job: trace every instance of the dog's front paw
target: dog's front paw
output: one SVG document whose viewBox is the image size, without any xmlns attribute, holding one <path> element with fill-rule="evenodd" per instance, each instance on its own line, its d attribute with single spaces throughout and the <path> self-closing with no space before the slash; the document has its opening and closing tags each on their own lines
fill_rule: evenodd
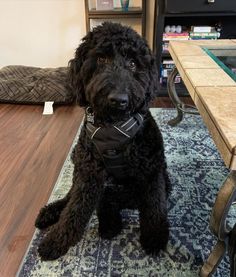
<svg viewBox="0 0 236 277">
<path fill-rule="evenodd" d="M 52 203 L 42 208 L 39 213 L 36 219 L 35 224 L 36 228 L 40 229 L 44 229 L 56 223 L 59 219 L 60 215 L 60 211 L 59 211 L 54 203 Z"/>
<path fill-rule="evenodd" d="M 151 228 L 145 232 L 141 232 L 140 241 L 141 244 L 146 253 L 150 255 L 154 255 L 155 256 L 159 254 L 160 250 L 165 250 L 168 242 L 169 237 L 169 233 L 168 224 L 169 223 L 162 225 L 161 229 L 159 226 L 155 231 L 153 228 Z"/>
<path fill-rule="evenodd" d="M 66 254 L 69 248 L 69 246 L 58 239 L 60 236 L 57 237 L 55 234 L 53 235 L 50 233 L 46 235 L 46 236 L 39 245 L 38 250 L 39 255 L 43 261 L 59 259 L 58 258 Z"/>
</svg>

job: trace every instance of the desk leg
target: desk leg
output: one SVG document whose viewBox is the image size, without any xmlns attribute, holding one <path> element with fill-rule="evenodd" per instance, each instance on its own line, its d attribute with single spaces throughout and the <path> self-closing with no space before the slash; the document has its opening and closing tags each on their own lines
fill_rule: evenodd
<svg viewBox="0 0 236 277">
<path fill-rule="evenodd" d="M 201 277 L 208 277 L 212 275 L 215 271 L 218 265 L 223 257 L 225 253 L 228 239 L 228 235 L 231 229 L 227 225 L 226 218 L 233 201 L 235 201 L 236 197 L 236 171 L 231 171 L 219 192 L 216 198 L 215 204 L 214 204 L 210 220 L 210 229 L 218 239 L 216 244 L 208 258 L 201 269 L 200 274 Z"/>
<path fill-rule="evenodd" d="M 186 113 L 194 114 L 198 114 L 195 107 L 191 105 L 187 105 L 185 104 L 180 100 L 176 91 L 175 84 L 175 78 L 178 73 L 178 71 L 176 67 L 175 66 L 170 74 L 169 74 L 167 82 L 167 88 L 169 96 L 172 102 L 176 108 L 177 110 L 177 114 L 176 118 L 172 119 L 167 123 L 172 126 L 176 126 L 179 122 L 181 122 L 183 118 L 183 114 Z M 191 108 L 191 111 L 190 109 L 186 109 L 186 107 Z"/>
</svg>

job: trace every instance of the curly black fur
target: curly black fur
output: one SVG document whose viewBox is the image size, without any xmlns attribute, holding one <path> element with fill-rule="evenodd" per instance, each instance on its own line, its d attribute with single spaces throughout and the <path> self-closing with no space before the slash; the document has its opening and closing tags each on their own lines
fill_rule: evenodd
<svg viewBox="0 0 236 277">
<path fill-rule="evenodd" d="M 124 153 L 127 169 L 127 176 L 123 178 L 115 178 L 108 173 L 101 157 L 88 137 L 85 129 L 86 121 L 82 129 L 79 140 L 73 151 L 72 159 L 75 166 L 74 171 L 72 188 L 65 198 L 44 207 L 40 212 L 36 221 L 36 227 L 41 229 L 48 228 L 46 235 L 39 246 L 39 254 L 43 260 L 51 260 L 56 259 L 67 252 L 70 246 L 75 245 L 81 238 L 92 213 L 96 208 L 99 221 L 99 232 L 102 238 L 110 239 L 119 233 L 122 227 L 121 209 L 128 208 L 137 208 L 140 213 L 140 241 L 147 254 L 157 254 L 160 250 L 165 248 L 167 243 L 169 234 L 167 216 L 167 197 L 170 190 L 170 184 L 166 168 L 162 136 L 148 109 L 148 105 L 156 92 L 156 82 L 157 74 L 155 60 L 145 40 L 141 37 L 131 28 L 112 23 L 105 23 L 97 27 L 85 37 L 75 53 L 75 58 L 70 61 L 70 80 L 79 104 L 85 107 L 90 106 L 94 112 L 94 126 L 106 127 L 119 121 L 127 120 L 131 116 L 138 112 L 144 117 L 143 125 L 132 140 L 125 146 Z"/>
</svg>

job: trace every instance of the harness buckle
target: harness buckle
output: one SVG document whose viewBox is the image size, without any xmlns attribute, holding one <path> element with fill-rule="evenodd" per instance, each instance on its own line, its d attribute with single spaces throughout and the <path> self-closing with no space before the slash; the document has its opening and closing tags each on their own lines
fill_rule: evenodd
<svg viewBox="0 0 236 277">
<path fill-rule="evenodd" d="M 91 107 L 87 107 L 86 110 L 86 116 L 87 122 L 89 122 L 93 124 L 94 124 L 94 115 L 93 111 Z"/>
</svg>

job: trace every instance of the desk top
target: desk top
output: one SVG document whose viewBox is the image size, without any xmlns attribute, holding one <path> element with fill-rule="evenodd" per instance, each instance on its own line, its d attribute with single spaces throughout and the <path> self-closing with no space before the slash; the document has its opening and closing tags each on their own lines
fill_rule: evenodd
<svg viewBox="0 0 236 277">
<path fill-rule="evenodd" d="M 205 123 L 208 128 L 217 147 L 227 167 L 233 170 L 236 170 L 236 83 L 230 76 L 203 48 L 220 47 L 231 47 L 236 49 L 236 40 L 199 40 L 197 41 L 171 41 L 169 47 L 169 51 L 182 78 L 189 92 Z"/>
</svg>

